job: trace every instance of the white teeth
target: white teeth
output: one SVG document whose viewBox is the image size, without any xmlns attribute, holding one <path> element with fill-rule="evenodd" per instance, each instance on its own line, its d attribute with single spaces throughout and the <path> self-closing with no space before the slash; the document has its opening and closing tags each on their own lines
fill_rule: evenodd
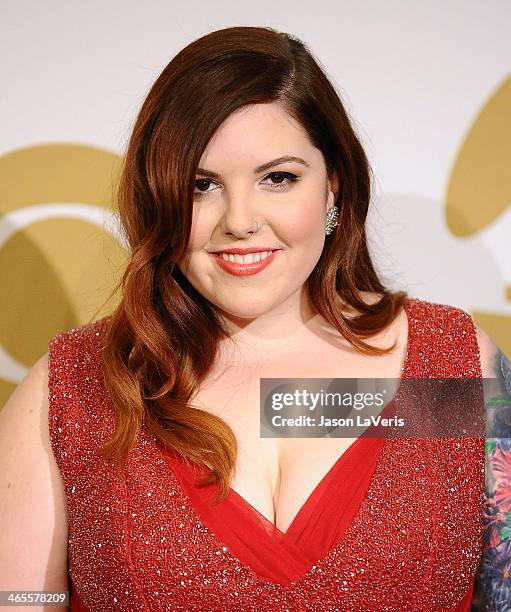
<svg viewBox="0 0 511 612">
<path fill-rule="evenodd" d="M 242 264 L 249 264 L 260 261 L 266 259 L 270 254 L 271 256 L 272 251 L 265 251 L 263 252 L 251 253 L 246 255 L 232 254 L 225 253 L 221 253 L 222 258 L 226 261 Z"/>
</svg>

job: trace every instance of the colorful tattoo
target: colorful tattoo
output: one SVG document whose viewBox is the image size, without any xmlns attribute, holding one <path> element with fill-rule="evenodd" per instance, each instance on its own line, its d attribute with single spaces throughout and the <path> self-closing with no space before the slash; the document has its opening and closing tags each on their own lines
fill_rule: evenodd
<svg viewBox="0 0 511 612">
<path fill-rule="evenodd" d="M 492 392 L 485 395 L 485 403 L 487 423 L 485 483 L 483 543 L 482 557 L 476 578 L 472 609 L 496 612 L 511 612 L 511 361 L 496 347 L 493 362 L 493 373 L 496 379 L 491 381 Z"/>
</svg>

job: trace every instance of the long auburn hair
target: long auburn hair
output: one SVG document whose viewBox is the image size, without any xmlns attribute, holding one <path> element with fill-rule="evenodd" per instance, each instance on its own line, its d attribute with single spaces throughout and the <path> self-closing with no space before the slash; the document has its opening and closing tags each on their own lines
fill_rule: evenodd
<svg viewBox="0 0 511 612">
<path fill-rule="evenodd" d="M 198 486 L 218 482 L 218 500 L 228 495 L 238 449 L 234 431 L 218 416 L 193 406 L 190 401 L 214 364 L 218 343 L 229 335 L 215 307 L 190 285 L 176 264 L 184 256 L 190 233 L 196 170 L 207 143 L 228 115 L 246 105 L 276 102 L 304 127 L 313 145 L 322 152 L 330 178 L 336 172 L 340 182 L 336 203 L 339 209 L 338 227 L 327 237 L 321 257 L 305 284 L 310 304 L 355 347 L 369 355 L 383 355 L 396 347 L 377 348 L 362 340 L 386 328 L 399 313 L 408 295 L 403 291 L 392 293 L 381 284 L 368 253 L 365 228 L 371 192 L 371 168 L 338 94 L 306 45 L 294 36 L 266 27 L 230 27 L 212 32 L 190 43 L 169 62 L 152 86 L 140 110 L 128 144 L 118 188 L 116 202 L 122 229 L 129 246 L 129 261 L 114 292 L 121 288 L 121 302 L 106 320 L 101 357 L 105 386 L 115 410 L 116 423 L 114 433 L 102 448 L 103 457 L 114 457 L 122 468 L 142 426 L 146 426 L 158 442 L 181 455 L 190 464 L 210 467 L 211 472 Z M 378 303 L 367 304 L 359 292 L 376 292 L 382 296 Z M 341 311 L 346 307 L 359 311 L 359 316 L 346 318 Z"/>
</svg>

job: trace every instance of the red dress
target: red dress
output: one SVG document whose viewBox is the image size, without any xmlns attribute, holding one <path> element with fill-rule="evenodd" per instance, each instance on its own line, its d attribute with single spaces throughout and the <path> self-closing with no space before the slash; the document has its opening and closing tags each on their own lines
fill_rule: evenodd
<svg viewBox="0 0 511 612">
<path fill-rule="evenodd" d="M 470 610 L 475 573 L 481 556 L 484 483 L 484 438 L 460 439 L 360 438 L 332 465 L 284 534 L 233 490 L 219 506 L 211 504 L 217 485 L 197 489 L 192 482 L 208 468 L 195 471 L 176 454 L 163 449 L 145 428 L 130 453 L 125 479 L 117 477 L 113 465 L 99 460 L 99 447 L 113 428 L 113 414 L 102 383 L 98 357 L 104 319 L 57 335 L 50 343 L 50 431 L 53 450 L 65 485 L 68 508 L 71 610 L 349 610 L 394 611 Z M 401 377 L 481 377 L 479 353 L 472 317 L 459 308 L 411 299 L 405 304 L 409 322 L 408 347 Z"/>
</svg>

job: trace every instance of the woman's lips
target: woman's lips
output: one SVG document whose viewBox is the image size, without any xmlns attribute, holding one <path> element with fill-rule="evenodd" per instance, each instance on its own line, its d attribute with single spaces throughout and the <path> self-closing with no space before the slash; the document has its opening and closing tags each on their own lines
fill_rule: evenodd
<svg viewBox="0 0 511 612">
<path fill-rule="evenodd" d="M 264 259 L 260 261 L 245 264 L 224 260 L 221 254 L 211 253 L 212 256 L 220 268 L 233 275 L 238 276 L 243 276 L 256 274 L 271 264 L 274 260 L 280 250 L 274 250 L 271 254 Z"/>
</svg>

